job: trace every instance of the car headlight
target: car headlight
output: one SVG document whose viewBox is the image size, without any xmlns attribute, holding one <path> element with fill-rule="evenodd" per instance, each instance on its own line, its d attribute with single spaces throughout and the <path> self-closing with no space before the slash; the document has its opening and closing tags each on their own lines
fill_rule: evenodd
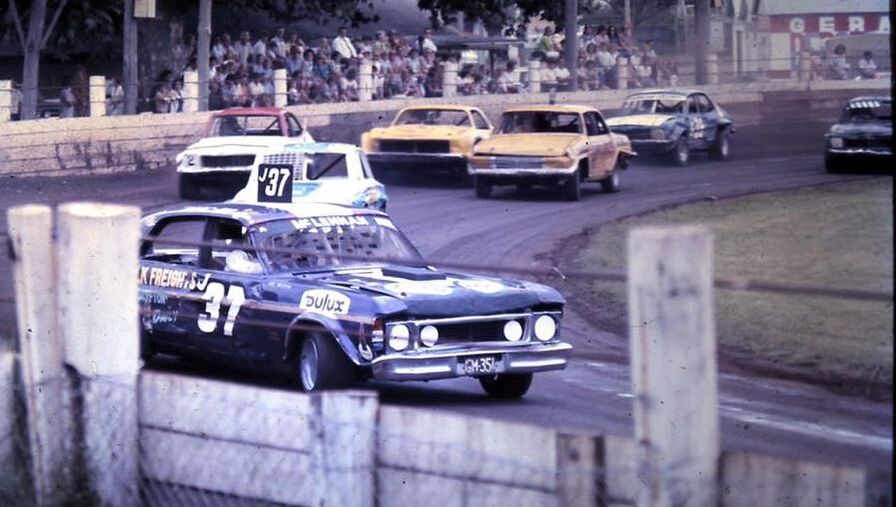
<svg viewBox="0 0 896 507">
<path fill-rule="evenodd" d="M 662 140 L 666 139 L 666 133 L 664 129 L 660 128 L 653 128 L 650 132 L 650 137 L 655 140 Z"/>
<path fill-rule="evenodd" d="M 514 342 L 518 341 L 522 338 L 523 332 L 523 327 L 517 320 L 511 320 L 506 322 L 503 329 L 504 338 L 509 341 Z"/>
<path fill-rule="evenodd" d="M 410 329 L 405 324 L 399 324 L 394 326 L 389 330 L 388 341 L 390 348 L 397 351 L 402 351 L 408 347 L 410 340 Z"/>
<path fill-rule="evenodd" d="M 830 140 L 830 146 L 833 148 L 843 148 L 844 144 L 844 142 L 843 138 L 839 137 L 831 137 Z"/>
<path fill-rule="evenodd" d="M 535 337 L 541 341 L 548 341 L 554 338 L 556 334 L 557 328 L 556 322 L 553 317 L 546 315 L 541 315 L 536 320 L 534 326 Z"/>
<path fill-rule="evenodd" d="M 423 345 L 427 347 L 432 347 L 438 342 L 439 334 L 438 330 L 435 326 L 429 325 L 424 327 L 420 331 L 420 340 Z"/>
</svg>

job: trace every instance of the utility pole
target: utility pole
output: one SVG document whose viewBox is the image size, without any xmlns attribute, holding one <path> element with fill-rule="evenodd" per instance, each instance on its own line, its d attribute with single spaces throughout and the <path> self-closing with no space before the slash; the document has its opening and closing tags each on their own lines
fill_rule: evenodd
<svg viewBox="0 0 896 507">
<path fill-rule="evenodd" d="M 209 102 L 209 56 L 211 29 L 211 20 L 212 0 L 200 0 L 199 5 L 199 16 L 197 44 L 197 66 L 199 86 L 199 111 L 207 111 Z"/>
<path fill-rule="evenodd" d="M 695 58 L 696 84 L 706 84 L 708 80 L 707 65 L 707 56 L 709 52 L 710 38 L 710 0 L 695 0 Z"/>
<path fill-rule="evenodd" d="M 123 29 L 123 76 L 122 74 L 123 88 L 125 93 L 124 100 L 124 108 L 125 114 L 131 115 L 137 113 L 138 85 L 138 70 L 137 66 L 138 42 L 138 35 L 137 24 L 134 11 L 134 5 L 136 0 L 124 0 Z"/>
<path fill-rule="evenodd" d="M 631 0 L 624 0 L 624 24 L 631 30 L 632 25 L 631 12 Z"/>
<path fill-rule="evenodd" d="M 578 9 L 577 0 L 565 0 L 564 24 L 565 32 L 564 53 L 565 65 L 570 74 L 570 91 L 576 91 L 578 88 L 578 68 L 577 64 L 578 48 L 578 42 L 577 33 L 578 29 L 577 22 L 577 17 Z"/>
</svg>

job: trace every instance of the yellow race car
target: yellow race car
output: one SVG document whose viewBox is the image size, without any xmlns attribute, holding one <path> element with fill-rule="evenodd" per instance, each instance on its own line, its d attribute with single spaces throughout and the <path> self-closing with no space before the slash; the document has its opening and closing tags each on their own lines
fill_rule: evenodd
<svg viewBox="0 0 896 507">
<path fill-rule="evenodd" d="M 495 185 L 516 185 L 522 189 L 534 185 L 561 186 L 567 199 L 574 201 L 580 199 L 582 182 L 599 182 L 605 192 L 616 192 L 619 187 L 618 169 L 626 169 L 628 159 L 635 155 L 629 140 L 625 135 L 611 133 L 599 111 L 590 107 L 575 105 L 518 106 L 505 111 L 495 135 L 477 145 L 469 166 L 469 172 L 473 177 L 476 195 L 481 198 L 489 198 Z"/>
<path fill-rule="evenodd" d="M 441 105 L 422 105 L 405 108 L 398 113 L 390 126 L 385 128 L 375 128 L 361 135 L 361 145 L 375 171 L 408 168 L 415 171 L 426 170 L 448 170 L 457 172 L 466 178 L 468 162 L 475 145 L 491 136 L 492 126 L 483 112 L 476 107 Z"/>
</svg>

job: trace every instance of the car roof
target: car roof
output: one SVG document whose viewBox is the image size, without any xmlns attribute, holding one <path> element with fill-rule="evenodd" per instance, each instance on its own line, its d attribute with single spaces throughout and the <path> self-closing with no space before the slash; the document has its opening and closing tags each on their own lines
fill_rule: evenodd
<svg viewBox="0 0 896 507">
<path fill-rule="evenodd" d="M 460 105 L 438 104 L 422 104 L 420 105 L 409 106 L 402 109 L 402 111 L 413 110 L 426 110 L 430 109 L 441 110 L 450 110 L 465 111 L 478 110 L 479 108 L 471 106 Z"/>
<path fill-rule="evenodd" d="M 213 113 L 215 117 L 226 116 L 260 115 L 278 116 L 286 110 L 274 107 L 233 107 Z"/>
<path fill-rule="evenodd" d="M 315 153 L 331 153 L 348 154 L 356 152 L 360 150 L 358 146 L 346 143 L 322 142 L 315 142 L 311 143 L 292 143 L 272 148 L 269 151 L 273 153 L 292 152 Z"/>
<path fill-rule="evenodd" d="M 588 106 L 571 104 L 553 105 L 548 104 L 546 105 L 518 106 L 509 108 L 504 111 L 504 113 L 511 112 L 524 112 L 528 111 L 547 112 L 583 113 L 589 111 L 595 111 L 595 108 Z"/>
<path fill-rule="evenodd" d="M 674 88 L 667 88 L 661 89 L 652 89 L 642 90 L 631 94 L 627 97 L 643 96 L 641 95 L 652 96 L 668 96 L 672 95 L 685 97 L 694 93 L 706 93 L 698 89 Z"/>
<path fill-rule="evenodd" d="M 143 220 L 147 225 L 152 226 L 164 219 L 196 216 L 237 220 L 245 227 L 249 227 L 259 224 L 276 220 L 288 220 L 298 218 L 310 218 L 324 216 L 349 216 L 372 215 L 386 217 L 386 213 L 364 208 L 357 208 L 335 204 L 323 203 L 292 203 L 276 204 L 272 203 L 258 204 L 227 202 L 199 205 L 180 205 L 163 209 L 143 216 Z"/>
</svg>

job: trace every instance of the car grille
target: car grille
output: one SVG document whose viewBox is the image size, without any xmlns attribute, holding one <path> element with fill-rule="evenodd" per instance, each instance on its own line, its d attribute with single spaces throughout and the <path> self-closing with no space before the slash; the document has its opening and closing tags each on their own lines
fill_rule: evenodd
<svg viewBox="0 0 896 507">
<path fill-rule="evenodd" d="M 387 140 L 380 140 L 379 147 L 380 151 L 385 152 L 414 153 L 450 153 L 450 145 L 449 141 L 435 140 Z"/>
<path fill-rule="evenodd" d="M 542 157 L 514 157 L 498 156 L 494 158 L 492 166 L 498 169 L 537 169 L 543 167 L 543 161 Z"/>
<path fill-rule="evenodd" d="M 631 140 L 646 140 L 651 139 L 651 134 L 650 130 L 646 130 L 638 129 L 639 130 L 622 131 L 618 131 L 618 133 L 624 134 Z"/>
<path fill-rule="evenodd" d="M 844 142 L 845 147 L 850 148 L 888 149 L 891 148 L 892 140 L 885 138 L 873 138 L 871 139 L 845 139 Z"/>
<path fill-rule="evenodd" d="M 269 164 L 280 164 L 291 165 L 295 166 L 297 163 L 299 158 L 297 153 L 278 153 L 276 154 L 268 154 L 264 156 L 264 163 Z"/>
<path fill-rule="evenodd" d="M 255 158 L 255 154 L 242 154 L 238 155 L 230 155 L 216 156 L 210 155 L 201 157 L 201 162 L 203 167 L 242 167 L 251 166 L 254 162 Z"/>
<path fill-rule="evenodd" d="M 439 331 L 439 337 L 438 344 L 443 345 L 476 342 L 499 341 L 504 340 L 503 335 L 503 327 L 506 321 L 497 321 L 455 324 L 442 324 L 436 326 Z"/>
</svg>

